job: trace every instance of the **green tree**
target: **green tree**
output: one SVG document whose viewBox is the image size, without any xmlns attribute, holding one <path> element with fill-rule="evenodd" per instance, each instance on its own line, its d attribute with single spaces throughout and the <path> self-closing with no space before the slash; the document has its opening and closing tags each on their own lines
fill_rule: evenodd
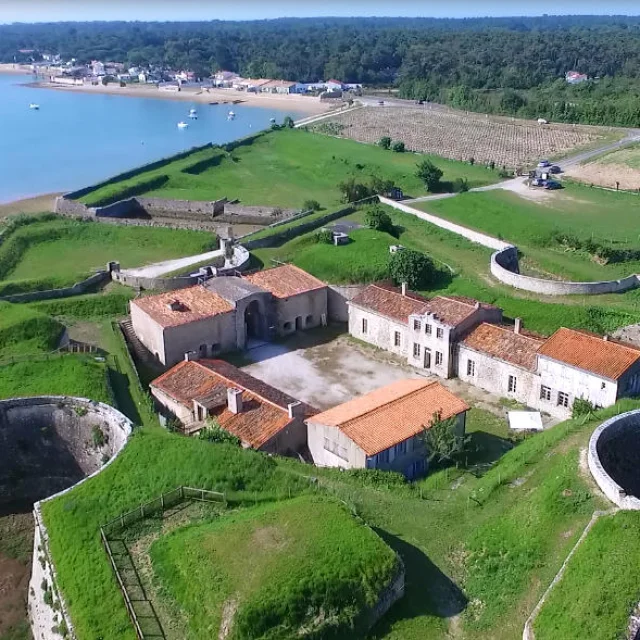
<svg viewBox="0 0 640 640">
<path fill-rule="evenodd" d="M 441 179 L 443 175 L 443 171 L 428 159 L 424 159 L 417 165 L 416 176 L 423 181 L 427 190 L 431 192 L 437 191 L 441 186 Z"/>
<path fill-rule="evenodd" d="M 343 202 L 356 202 L 364 199 L 374 194 L 370 186 L 360 182 L 357 182 L 352 176 L 346 180 L 338 184 L 338 189 L 343 195 Z"/>
<path fill-rule="evenodd" d="M 293 118 L 290 116 L 286 116 L 283 121 L 283 127 L 286 128 L 294 128 L 294 123 L 295 125 Z"/>
<path fill-rule="evenodd" d="M 392 145 L 391 147 L 392 151 L 399 153 L 403 153 L 405 150 L 405 143 L 402 141 L 395 141 Z"/>
<path fill-rule="evenodd" d="M 205 428 L 200 431 L 199 437 L 200 439 L 215 443 L 225 443 L 240 446 L 241 442 L 239 438 L 222 428 L 215 418 L 208 418 Z"/>
<path fill-rule="evenodd" d="M 314 239 L 317 244 L 333 244 L 333 232 L 329 229 L 319 229 L 314 235 Z"/>
<path fill-rule="evenodd" d="M 390 137 L 386 136 L 384 136 L 378 141 L 377 145 L 382 148 L 387 150 L 390 149 L 392 141 Z"/>
<path fill-rule="evenodd" d="M 412 289 L 424 289 L 433 281 L 437 272 L 432 261 L 427 255 L 413 250 L 404 249 L 393 254 L 390 261 L 389 268 L 390 275 L 397 286 L 405 282 Z"/>
<path fill-rule="evenodd" d="M 383 210 L 379 205 L 373 205 L 375 206 L 368 207 L 365 213 L 364 220 L 366 225 L 370 228 L 379 231 L 385 232 L 394 235 L 395 229 L 391 218 L 388 213 Z"/>
<path fill-rule="evenodd" d="M 458 433 L 457 428 L 457 417 L 453 417 L 443 420 L 440 413 L 435 413 L 430 424 L 425 426 L 422 435 L 422 439 L 425 445 L 427 454 L 427 458 L 430 463 L 434 462 L 439 465 L 451 463 L 463 453 L 467 447 L 470 441 L 470 437 Z"/>
<path fill-rule="evenodd" d="M 500 104 L 502 111 L 513 114 L 517 113 L 520 109 L 526 105 L 526 100 L 518 93 L 511 89 L 506 89 L 501 97 Z"/>
<path fill-rule="evenodd" d="M 302 206 L 302 212 L 313 211 L 318 211 L 322 208 L 320 204 L 317 200 L 309 199 L 305 200 Z"/>
</svg>

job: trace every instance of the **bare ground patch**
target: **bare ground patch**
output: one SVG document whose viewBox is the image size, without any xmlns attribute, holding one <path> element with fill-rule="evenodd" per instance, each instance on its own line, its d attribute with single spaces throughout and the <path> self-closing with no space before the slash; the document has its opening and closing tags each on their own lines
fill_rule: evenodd
<svg viewBox="0 0 640 640">
<path fill-rule="evenodd" d="M 582 165 L 572 166 L 567 169 L 565 175 L 585 183 L 615 189 L 617 181 L 619 184 L 619 188 L 625 190 L 636 190 L 640 189 L 640 170 L 623 164 L 611 163 L 602 163 L 595 162 Z"/>
</svg>

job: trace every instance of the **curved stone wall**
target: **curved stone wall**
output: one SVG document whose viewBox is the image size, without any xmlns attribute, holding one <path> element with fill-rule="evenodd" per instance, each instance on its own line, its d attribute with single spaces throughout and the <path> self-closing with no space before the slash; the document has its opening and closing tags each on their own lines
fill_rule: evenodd
<svg viewBox="0 0 640 640">
<path fill-rule="evenodd" d="M 640 447 L 628 445 L 640 442 L 640 410 L 635 410 L 614 417 L 604 422 L 594 431 L 589 442 L 588 459 L 589 468 L 599 487 L 612 502 L 623 509 L 640 510 Z"/>
<path fill-rule="evenodd" d="M 108 405 L 85 399 L 60 396 L 31 397 L 0 400 L 0 514 L 13 512 L 33 507 L 35 522 L 34 546 L 31 578 L 29 588 L 29 614 L 33 635 L 40 640 L 59 640 L 61 626 L 68 628 L 69 638 L 75 638 L 64 600 L 57 587 L 55 570 L 50 557 L 47 530 L 41 515 L 41 500 L 57 497 L 99 472 L 114 460 L 126 443 L 132 431 L 132 423 L 121 413 Z"/>
</svg>

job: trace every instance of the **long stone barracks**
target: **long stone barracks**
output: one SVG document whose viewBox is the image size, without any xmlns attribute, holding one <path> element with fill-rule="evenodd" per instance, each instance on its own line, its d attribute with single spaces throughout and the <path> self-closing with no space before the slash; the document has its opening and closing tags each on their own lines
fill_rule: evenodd
<svg viewBox="0 0 640 640">
<path fill-rule="evenodd" d="M 197 358 L 210 358 L 226 352 L 245 349 L 251 340 L 270 340 L 327 323 L 327 285 L 294 265 L 285 265 L 240 277 L 230 276 L 214 278 L 203 284 L 131 301 L 131 318 L 133 330 L 141 342 L 163 365 L 170 366 L 182 360 L 187 352 L 193 352 Z"/>
<path fill-rule="evenodd" d="M 524 330 L 520 319 L 516 319 L 515 326 L 503 324 L 502 309 L 466 298 L 449 296 L 440 296 L 429 299 L 408 291 L 405 287 L 398 289 L 386 283 L 377 283 L 367 287 L 349 302 L 349 331 L 352 336 L 407 359 L 408 364 L 443 378 L 457 377 L 473 385 L 560 418 L 569 416 L 575 399 L 583 398 L 597 407 L 611 406 L 619 397 L 639 395 L 640 391 L 640 348 L 588 332 L 561 328 L 548 339 Z"/>
</svg>

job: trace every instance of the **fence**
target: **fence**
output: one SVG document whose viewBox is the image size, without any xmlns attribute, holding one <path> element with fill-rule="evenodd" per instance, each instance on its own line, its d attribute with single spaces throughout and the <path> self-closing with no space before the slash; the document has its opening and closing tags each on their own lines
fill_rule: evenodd
<svg viewBox="0 0 640 640">
<path fill-rule="evenodd" d="M 147 595 L 126 543 L 122 537 L 114 537 L 132 524 L 153 516 L 162 516 L 166 511 L 175 507 L 185 501 L 194 501 L 227 504 L 225 494 L 202 489 L 180 486 L 173 490 L 162 494 L 156 499 L 140 505 L 135 509 L 120 516 L 100 526 L 100 536 L 119 587 L 122 593 L 125 605 L 138 639 L 167 638 L 152 603 Z"/>
</svg>

